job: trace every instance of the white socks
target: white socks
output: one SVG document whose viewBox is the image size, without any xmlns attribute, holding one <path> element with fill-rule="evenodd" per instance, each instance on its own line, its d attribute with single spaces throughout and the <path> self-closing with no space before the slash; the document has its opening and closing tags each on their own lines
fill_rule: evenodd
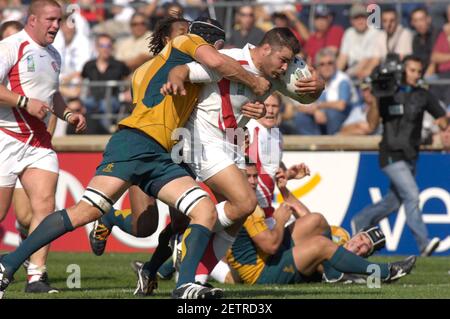
<svg viewBox="0 0 450 319">
<path fill-rule="evenodd" d="M 34 264 L 30 263 L 27 269 L 28 281 L 28 283 L 31 283 L 39 281 L 39 280 L 46 271 L 47 270 L 45 265 L 43 266 L 38 266 Z"/>
<path fill-rule="evenodd" d="M 235 222 L 231 220 L 227 217 L 224 207 L 226 202 L 227 201 L 222 201 L 224 202 L 221 202 L 216 205 L 216 209 L 218 213 L 218 219 L 215 226 L 214 227 L 213 232 L 218 232 L 230 226 Z"/>
</svg>

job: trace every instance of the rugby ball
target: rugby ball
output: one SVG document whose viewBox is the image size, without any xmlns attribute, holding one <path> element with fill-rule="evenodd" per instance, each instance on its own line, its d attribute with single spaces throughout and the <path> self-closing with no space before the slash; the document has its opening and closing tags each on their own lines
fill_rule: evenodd
<svg viewBox="0 0 450 319">
<path fill-rule="evenodd" d="M 295 92 L 297 88 L 294 84 L 299 80 L 305 78 L 309 78 L 312 76 L 309 70 L 306 62 L 302 59 L 298 57 L 294 57 L 294 59 L 290 63 L 286 72 L 283 78 L 283 80 L 286 85 L 287 90 L 292 94 L 297 96 L 296 100 L 301 103 L 308 104 L 313 102 L 317 99 L 309 94 L 300 94 Z"/>
</svg>

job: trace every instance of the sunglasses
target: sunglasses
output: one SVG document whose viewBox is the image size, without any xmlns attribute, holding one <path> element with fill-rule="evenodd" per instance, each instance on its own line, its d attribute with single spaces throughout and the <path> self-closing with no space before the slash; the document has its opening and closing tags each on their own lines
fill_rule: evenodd
<svg viewBox="0 0 450 319">
<path fill-rule="evenodd" d="M 240 13 L 240 16 L 247 17 L 254 17 L 254 14 L 252 13 Z"/>
<path fill-rule="evenodd" d="M 112 44 L 98 44 L 99 49 L 100 48 L 104 48 L 109 49 L 107 48 L 112 48 Z"/>
</svg>

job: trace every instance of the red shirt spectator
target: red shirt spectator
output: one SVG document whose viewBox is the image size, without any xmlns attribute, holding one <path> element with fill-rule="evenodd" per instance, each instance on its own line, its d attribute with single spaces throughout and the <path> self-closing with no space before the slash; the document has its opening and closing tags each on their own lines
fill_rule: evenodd
<svg viewBox="0 0 450 319">
<path fill-rule="evenodd" d="M 446 54 L 450 54 L 450 44 L 447 35 L 443 30 L 439 35 L 433 48 L 433 52 L 443 53 Z M 449 61 L 437 64 L 437 69 L 438 73 L 450 72 L 450 59 Z"/>
<path fill-rule="evenodd" d="M 311 34 L 309 38 L 304 47 L 304 52 L 308 58 L 308 63 L 314 64 L 315 60 L 315 55 L 323 48 L 328 47 L 333 49 L 337 53 L 340 47 L 341 42 L 344 32 L 343 28 L 339 26 L 335 25 L 331 25 L 333 19 L 331 11 L 327 7 L 323 5 L 318 5 L 315 9 L 314 26 L 315 32 Z"/>
<path fill-rule="evenodd" d="M 73 0 L 70 2 L 75 3 L 77 3 L 80 7 L 80 14 L 88 21 L 91 26 L 95 24 L 104 20 L 105 16 L 105 12 L 104 7 L 103 5 L 105 1 L 103 0 Z"/>
</svg>

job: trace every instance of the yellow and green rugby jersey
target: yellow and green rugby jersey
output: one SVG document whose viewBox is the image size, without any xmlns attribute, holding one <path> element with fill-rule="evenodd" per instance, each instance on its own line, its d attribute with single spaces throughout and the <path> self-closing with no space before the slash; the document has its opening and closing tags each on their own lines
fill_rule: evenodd
<svg viewBox="0 0 450 319">
<path fill-rule="evenodd" d="M 263 210 L 258 205 L 256 210 L 249 216 L 240 231 L 232 247 L 227 254 L 227 260 L 230 266 L 236 270 L 244 283 L 253 284 L 256 282 L 265 266 L 265 262 L 270 255 L 265 253 L 256 246 L 251 238 L 269 229 L 265 221 L 265 215 Z"/>
<path fill-rule="evenodd" d="M 138 68 L 134 73 L 132 79 L 132 89 L 133 103 L 135 107 L 131 115 L 119 122 L 119 126 L 138 129 L 151 137 L 161 144 L 168 151 L 178 142 L 171 138 L 172 131 L 185 125 L 194 107 L 197 103 L 201 85 L 188 83 L 185 84 L 186 96 L 164 96 L 160 94 L 160 89 L 167 81 L 169 71 L 176 66 L 188 63 L 194 61 L 196 51 L 201 45 L 210 45 L 203 40 L 200 36 L 190 34 L 177 37 L 168 43 L 162 51 L 155 57 Z"/>
</svg>

